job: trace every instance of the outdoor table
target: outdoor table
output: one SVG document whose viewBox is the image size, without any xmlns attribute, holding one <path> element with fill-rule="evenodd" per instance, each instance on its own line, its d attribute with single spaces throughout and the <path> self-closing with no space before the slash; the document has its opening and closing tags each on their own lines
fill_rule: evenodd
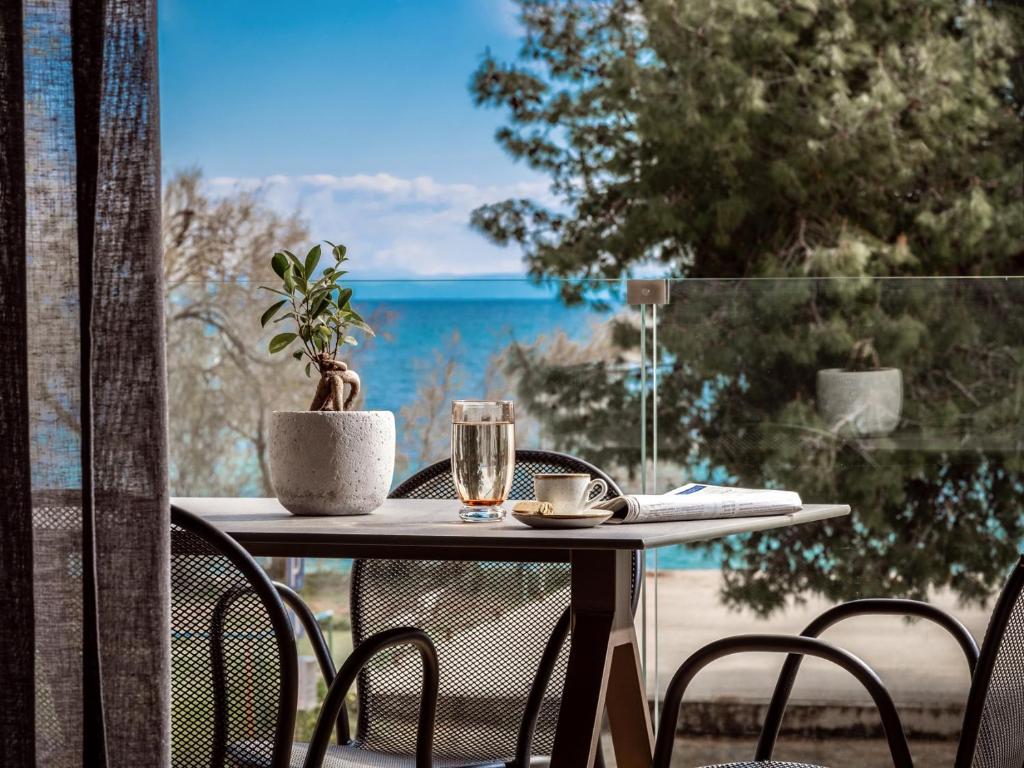
<svg viewBox="0 0 1024 768">
<path fill-rule="evenodd" d="M 849 514 L 847 505 L 805 505 L 801 511 L 787 515 L 680 522 L 604 525 L 588 529 L 556 530 L 531 529 L 511 518 L 495 523 L 464 524 L 457 517 L 458 501 L 448 500 L 389 499 L 371 515 L 339 517 L 299 517 L 288 513 L 274 498 L 176 498 L 172 503 L 205 519 L 256 556 L 551 562 L 570 562 L 572 627 L 569 657 L 551 763 L 552 768 L 588 768 L 594 763 L 603 709 L 607 712 L 617 763 L 620 768 L 649 768 L 652 761 L 653 732 L 631 609 L 631 552 L 822 520 Z"/>
</svg>

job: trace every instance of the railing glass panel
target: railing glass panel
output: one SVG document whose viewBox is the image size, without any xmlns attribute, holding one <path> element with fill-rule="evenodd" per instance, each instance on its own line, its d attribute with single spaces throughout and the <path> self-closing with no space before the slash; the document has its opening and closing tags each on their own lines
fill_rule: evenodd
<svg viewBox="0 0 1024 768">
<path fill-rule="evenodd" d="M 648 611 L 660 610 L 660 644 L 649 667 L 649 691 L 663 690 L 676 665 L 697 646 L 727 634 L 746 632 L 795 632 L 824 607 L 853 598 L 900 596 L 932 600 L 961 618 L 981 642 L 994 594 L 1024 546 L 1024 277 L 993 278 L 706 280 L 670 280 L 670 304 L 658 308 L 657 345 L 649 329 L 648 387 L 656 369 L 659 387 L 657 409 L 648 411 L 648 478 L 661 492 L 688 481 L 795 489 L 805 501 L 851 504 L 851 517 L 738 537 L 659 553 L 660 573 L 648 574 Z M 891 618 L 853 620 L 830 631 L 829 637 L 867 659 L 893 688 L 909 728 L 934 740 L 920 753 L 937 761 L 949 758 L 969 677 L 956 645 L 938 629 Z M 745 734 L 755 727 L 778 665 L 757 657 L 726 663 L 696 687 L 679 725 L 682 731 Z M 793 697 L 792 729 L 820 737 L 807 743 L 804 760 L 839 759 L 818 746 L 854 734 L 859 726 L 837 707 L 857 702 L 857 692 L 824 666 L 809 663 Z"/>
<path fill-rule="evenodd" d="M 363 387 L 358 408 L 394 411 L 397 425 L 396 483 L 428 464 L 450 454 L 450 400 L 458 398 L 511 398 L 517 402 L 517 446 L 569 451 L 604 468 L 630 490 L 638 481 L 640 361 L 628 337 L 636 337 L 637 312 L 625 305 L 620 282 L 608 283 L 593 292 L 594 303 L 566 306 L 558 297 L 558 284 L 539 286 L 525 280 L 351 281 L 353 303 L 377 333 L 373 339 L 358 335 L 359 346 L 345 348 L 344 358 L 360 375 Z M 258 317 L 274 298 L 250 283 L 184 281 L 169 292 L 167 309 L 172 486 L 174 495 L 271 495 L 267 453 L 270 414 L 275 410 L 308 409 L 316 385 L 287 352 L 269 355 L 266 343 L 282 326 L 261 330 Z"/>
</svg>

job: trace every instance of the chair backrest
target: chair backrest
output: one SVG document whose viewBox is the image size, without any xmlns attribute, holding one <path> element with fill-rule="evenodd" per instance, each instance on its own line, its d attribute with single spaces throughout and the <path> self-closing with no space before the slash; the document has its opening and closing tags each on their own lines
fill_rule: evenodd
<svg viewBox="0 0 1024 768">
<path fill-rule="evenodd" d="M 220 768 L 237 765 L 257 765 L 284 768 L 288 767 L 295 722 L 297 690 L 297 655 L 293 632 L 284 607 L 271 582 L 255 561 L 234 541 L 190 513 L 172 507 L 171 518 L 171 632 L 172 712 L 171 743 L 173 768 Z"/>
<path fill-rule="evenodd" d="M 988 627 L 970 689 L 956 762 L 957 768 L 1024 768 L 1024 556 L 1021 556 L 997 602 Z"/>
<path fill-rule="evenodd" d="M 434 759 L 511 761 L 515 755 L 518 730 L 545 646 L 556 624 L 569 604 L 570 565 L 564 563 L 376 560 L 356 560 L 352 571 L 351 602 L 353 637 L 356 644 L 377 631 L 410 624 L 426 631 L 436 645 L 441 671 L 434 744 Z M 358 684 L 359 712 L 356 742 L 370 748 L 411 756 L 414 750 L 419 669 L 416 657 L 406 648 L 388 657 L 374 659 L 362 672 Z M 616 484 L 601 470 L 573 457 L 546 451 L 517 451 L 511 499 L 533 499 L 532 475 L 536 473 L 585 473 L 608 482 L 610 497 L 621 494 Z M 457 499 L 449 459 L 426 468 L 395 488 L 391 498 Z M 541 704 L 533 741 L 534 754 L 550 754 L 567 658 L 567 644 L 562 649 Z M 457 521 L 457 504 L 452 505 L 452 521 Z"/>
</svg>

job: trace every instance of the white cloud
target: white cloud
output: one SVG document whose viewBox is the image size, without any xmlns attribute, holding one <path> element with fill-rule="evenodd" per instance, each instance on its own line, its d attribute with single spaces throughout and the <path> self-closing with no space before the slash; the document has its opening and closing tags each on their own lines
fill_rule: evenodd
<svg viewBox="0 0 1024 768">
<path fill-rule="evenodd" d="M 284 214 L 298 210 L 309 223 L 312 237 L 345 242 L 353 259 L 354 274 L 363 277 L 398 277 L 519 273 L 523 272 L 521 253 L 518 247 L 498 248 L 468 226 L 470 214 L 474 207 L 512 197 L 525 197 L 551 204 L 552 200 L 544 182 L 484 186 L 459 183 L 441 183 L 429 177 L 404 178 L 385 173 L 338 176 L 324 174 L 254 178 L 214 177 L 206 182 L 212 195 L 225 194 L 238 189 L 259 191 L 266 205 Z"/>
</svg>

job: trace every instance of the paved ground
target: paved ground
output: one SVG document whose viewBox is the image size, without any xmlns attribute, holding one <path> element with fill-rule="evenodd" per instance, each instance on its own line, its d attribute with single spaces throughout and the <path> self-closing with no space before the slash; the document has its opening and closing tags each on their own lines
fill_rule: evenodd
<svg viewBox="0 0 1024 768">
<path fill-rule="evenodd" d="M 823 739 L 813 740 L 789 739 L 781 742 L 775 758 L 834 768 L 891 768 L 892 762 L 883 743 L 874 739 Z M 677 768 L 689 768 L 730 761 L 749 760 L 753 756 L 755 739 L 728 740 L 691 737 L 679 739 L 671 764 Z M 915 765 L 931 768 L 952 768 L 955 752 L 954 742 L 917 741 L 911 744 Z M 606 764 L 611 768 L 615 765 L 610 745 L 606 744 Z"/>
<path fill-rule="evenodd" d="M 925 621 L 909 623 L 899 617 L 867 617 L 850 619 L 828 630 L 823 638 L 850 650 L 876 669 L 905 714 L 908 731 L 934 738 L 951 737 L 959 728 L 960 710 L 968 689 L 969 676 L 961 650 L 943 630 Z M 676 667 L 688 654 L 707 642 L 733 634 L 759 632 L 794 634 L 830 604 L 816 598 L 763 621 L 747 611 L 731 612 L 719 603 L 720 573 L 716 571 L 663 571 L 658 580 L 659 612 L 658 687 L 663 692 Z M 696 677 L 687 695 L 682 728 L 707 733 L 713 719 L 732 722 L 732 734 L 758 720 L 760 707 L 769 697 L 782 659 L 756 653 L 719 660 Z M 794 716 L 788 724 L 806 732 L 842 734 L 847 725 L 871 731 L 877 722 L 868 709 L 871 700 L 848 674 L 819 660 L 807 659 L 793 694 Z M 961 619 L 980 643 L 988 620 L 988 610 L 961 607 L 948 592 L 933 594 L 931 601 Z M 650 691 L 654 683 L 653 641 L 649 635 L 648 675 Z M 648 581 L 648 610 L 653 613 L 653 581 Z"/>
</svg>

